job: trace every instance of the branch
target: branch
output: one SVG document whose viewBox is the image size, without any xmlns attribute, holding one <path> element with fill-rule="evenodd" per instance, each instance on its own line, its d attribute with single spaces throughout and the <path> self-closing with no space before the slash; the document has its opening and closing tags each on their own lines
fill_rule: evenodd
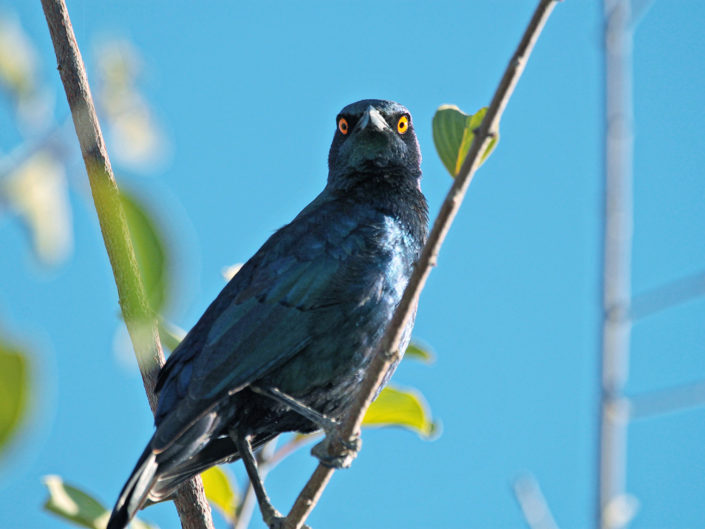
<svg viewBox="0 0 705 529">
<path fill-rule="evenodd" d="M 311 442 L 322 435 L 319 433 L 311 433 L 309 434 L 297 434 L 290 440 L 274 452 L 270 458 L 263 462 L 266 467 L 267 472 L 271 471 L 274 468 L 284 459 L 303 445 Z"/>
<path fill-rule="evenodd" d="M 522 511 L 526 522 L 530 529 L 559 529 L 555 521 L 548 506 L 547 502 L 535 478 L 531 474 L 516 477 L 512 485 L 515 497 Z"/>
<path fill-rule="evenodd" d="M 443 203 L 440 211 L 392 320 L 377 348 L 351 409 L 345 417 L 340 428 L 340 439 L 348 439 L 358 433 L 365 413 L 391 364 L 400 359 L 403 353 L 399 349 L 402 333 L 417 305 L 420 293 L 430 272 L 431 267 L 435 266 L 441 245 L 460 206 L 469 185 L 490 140 L 497 135 L 500 118 L 523 70 L 533 47 L 557 0 L 541 0 L 502 78 L 458 175 L 455 179 Z M 300 529 L 316 504 L 334 470 L 320 463 L 296 500 L 286 520 L 285 529 Z M 341 449 L 332 445 L 331 452 Z"/>
<path fill-rule="evenodd" d="M 631 82 L 631 57 L 632 37 L 630 0 L 603 0 L 604 17 L 605 105 L 604 210 L 602 288 L 602 305 L 604 312 L 601 331 L 600 369 L 599 438 L 597 460 L 597 497 L 595 527 L 602 529 L 621 529 L 627 518 L 618 514 L 623 510 L 608 507 L 620 504 L 617 499 L 626 497 L 627 414 L 623 392 L 628 374 L 631 323 L 628 316 L 630 312 L 631 250 L 633 214 L 632 197 L 632 161 L 633 143 L 632 130 L 633 112 Z"/>
<path fill-rule="evenodd" d="M 705 295 L 705 273 L 701 272 L 698 274 L 678 279 L 647 291 L 634 297 L 632 301 L 629 313 L 630 319 L 634 321 L 650 316 L 661 311 L 689 301 L 695 298 Z"/>
<path fill-rule="evenodd" d="M 87 172 L 105 245 L 113 271 L 123 316 L 134 347 L 150 406 L 153 412 L 158 404 L 154 389 L 159 369 L 165 363 L 154 316 L 150 311 L 138 268 L 117 185 L 112 170 L 93 103 L 85 70 L 64 0 L 41 0 L 57 59 L 58 68 L 64 86 Z M 181 488 L 175 501 L 183 527 L 187 529 L 205 529 L 212 528 L 210 509 L 204 495 L 201 480 L 197 477 Z"/>
<path fill-rule="evenodd" d="M 637 27 L 646 16 L 651 8 L 655 2 L 655 0 L 635 0 L 632 5 L 631 12 L 632 10 L 630 24 L 631 22 L 632 29 L 636 29 Z"/>
<path fill-rule="evenodd" d="M 661 415 L 686 409 L 705 405 L 705 381 L 701 381 L 693 383 L 686 384 L 664 389 L 652 391 L 635 395 L 629 398 L 629 415 L 632 420 L 650 418 L 657 415 Z"/>
</svg>

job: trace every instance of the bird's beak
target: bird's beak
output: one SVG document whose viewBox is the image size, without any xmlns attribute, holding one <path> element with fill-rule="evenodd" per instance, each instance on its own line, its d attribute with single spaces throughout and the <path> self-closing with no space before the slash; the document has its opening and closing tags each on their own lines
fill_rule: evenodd
<svg viewBox="0 0 705 529">
<path fill-rule="evenodd" d="M 382 131 L 389 128 L 389 126 L 380 112 L 371 105 L 367 109 L 358 123 L 357 127 L 361 130 L 369 129 L 371 130 Z"/>
</svg>

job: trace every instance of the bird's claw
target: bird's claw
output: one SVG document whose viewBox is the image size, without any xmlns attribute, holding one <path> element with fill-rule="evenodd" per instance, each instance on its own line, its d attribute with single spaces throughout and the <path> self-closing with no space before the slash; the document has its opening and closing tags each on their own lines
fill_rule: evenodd
<svg viewBox="0 0 705 529">
<path fill-rule="evenodd" d="M 286 518 L 274 508 L 270 506 L 272 510 L 268 509 L 262 511 L 262 517 L 266 525 L 271 529 L 283 529 Z"/>
<path fill-rule="evenodd" d="M 348 439 L 343 439 L 337 431 L 328 431 L 325 438 L 311 449 L 311 454 L 317 458 L 325 466 L 336 469 L 349 468 L 361 448 L 362 442 L 359 433 Z"/>
</svg>

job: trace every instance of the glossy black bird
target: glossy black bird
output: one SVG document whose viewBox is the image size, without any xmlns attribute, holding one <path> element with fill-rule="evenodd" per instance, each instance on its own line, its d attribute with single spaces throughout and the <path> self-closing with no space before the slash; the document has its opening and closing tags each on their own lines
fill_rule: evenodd
<svg viewBox="0 0 705 529">
<path fill-rule="evenodd" d="M 161 371 L 156 388 L 159 399 L 155 420 L 156 430 L 121 493 L 107 528 L 123 528 L 145 503 L 160 501 L 171 496 L 182 482 L 213 465 L 242 458 L 252 482 L 256 484 L 265 522 L 274 527 L 279 519 L 258 479 L 251 450 L 285 431 L 311 432 L 323 428 L 328 438 L 336 433 L 336 422 L 350 405 L 374 350 L 390 321 L 427 236 L 428 215 L 426 201 L 420 189 L 421 155 L 409 111 L 398 103 L 381 100 L 363 100 L 345 107 L 336 118 L 337 129 L 329 153 L 329 174 L 326 187 L 293 221 L 277 231 L 235 275 L 172 354 Z M 319 446 L 312 451 L 326 464 L 344 467 L 356 450 L 352 441 L 349 453 L 333 459 Z M 402 350 L 407 346 L 413 322 L 405 330 Z"/>
</svg>

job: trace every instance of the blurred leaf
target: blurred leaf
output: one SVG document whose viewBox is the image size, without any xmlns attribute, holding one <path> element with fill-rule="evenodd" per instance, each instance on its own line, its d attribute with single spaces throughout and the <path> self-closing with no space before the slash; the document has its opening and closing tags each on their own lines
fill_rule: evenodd
<svg viewBox="0 0 705 529">
<path fill-rule="evenodd" d="M 639 500 L 634 496 L 630 494 L 622 494 L 612 497 L 604 508 L 602 513 L 603 523 L 605 527 L 623 528 L 629 525 L 639 510 L 640 504 Z"/>
<path fill-rule="evenodd" d="M 389 385 L 382 390 L 377 398 L 368 409 L 363 420 L 363 426 L 399 426 L 413 431 L 424 437 L 430 437 L 437 428 L 431 419 L 428 407 L 420 393 L 415 390 L 403 390 Z"/>
<path fill-rule="evenodd" d="M 38 83 L 39 60 L 37 50 L 27 34 L 22 27 L 17 16 L 6 11 L 0 11 L 0 87 L 4 86 L 14 102 L 19 127 L 27 126 L 31 127 L 30 131 L 35 132 L 43 129 L 50 124 L 53 118 L 53 95 L 50 90 Z"/>
<path fill-rule="evenodd" d="M 123 205 L 125 213 L 146 293 L 152 309 L 155 313 L 159 313 L 162 309 L 168 294 L 167 254 L 162 235 L 158 229 L 156 224 L 143 205 L 139 203 L 137 199 L 123 189 L 121 195 Z"/>
<path fill-rule="evenodd" d="M 49 491 L 49 497 L 44 505 L 45 509 L 57 515 L 78 525 L 94 529 L 104 529 L 107 523 L 110 514 L 99 502 L 89 495 L 72 486 L 65 484 L 59 476 L 50 475 L 44 477 L 44 483 Z"/>
<path fill-rule="evenodd" d="M 0 196 L 4 195 L 11 208 L 16 211 L 28 226 L 31 234 L 35 253 L 40 260 L 48 264 L 56 264 L 65 258 L 72 248 L 72 238 L 71 213 L 68 196 L 68 189 L 62 164 L 48 151 L 43 150 L 34 154 L 8 176 L 5 182 L 0 183 Z"/>
<path fill-rule="evenodd" d="M 469 150 L 475 135 L 475 131 L 480 125 L 487 111 L 485 106 L 473 115 L 468 115 L 459 110 L 455 105 L 442 105 L 436 112 L 432 121 L 434 143 L 440 158 L 449 173 L 454 177 L 458 174 L 464 160 Z M 481 158 L 480 165 L 484 162 L 495 147 L 499 137 L 499 135 L 491 140 Z"/>
<path fill-rule="evenodd" d="M 96 52 L 100 80 L 97 99 L 106 118 L 110 140 L 116 159 L 136 170 L 159 161 L 165 153 L 165 139 L 146 101 L 137 89 L 137 81 L 141 73 L 142 63 L 138 50 L 128 40 L 114 40 L 103 43 Z"/>
<path fill-rule="evenodd" d="M 29 376 L 27 362 L 25 353 L 16 347 L 0 341 L 0 451 L 5 445 L 11 436 L 17 429 L 27 409 L 28 397 Z"/>
<path fill-rule="evenodd" d="M 17 17 L 6 13 L 0 13 L 0 80 L 17 99 L 30 95 L 35 89 L 35 82 L 37 66 L 37 53 L 27 35 L 22 28 Z"/>
<path fill-rule="evenodd" d="M 128 527 L 132 529 L 159 529 L 156 525 L 145 522 L 138 518 L 133 518 Z"/>
<path fill-rule="evenodd" d="M 434 356 L 430 348 L 418 342 L 412 340 L 409 344 L 405 352 L 404 357 L 410 359 L 419 360 L 425 363 L 430 363 L 434 361 Z"/>
<path fill-rule="evenodd" d="M 221 272 L 222 275 L 226 281 L 230 281 L 239 271 L 242 267 L 244 263 L 237 263 L 223 268 Z"/>
<path fill-rule="evenodd" d="M 238 501 L 238 498 L 233 486 L 230 476 L 219 466 L 214 466 L 201 473 L 205 493 L 208 500 L 218 509 L 228 522 L 232 524 L 235 520 L 235 512 Z"/>
<path fill-rule="evenodd" d="M 77 525 L 93 529 L 105 529 L 110 513 L 103 505 L 91 496 L 75 487 L 67 484 L 57 475 L 47 475 L 43 480 L 49 491 L 49 496 L 44 505 L 44 509 L 55 514 L 60 517 Z M 156 529 L 156 526 L 147 523 L 135 518 L 129 526 L 133 529 Z"/>
<path fill-rule="evenodd" d="M 183 339 L 187 333 L 183 329 L 161 318 L 160 317 L 158 324 L 158 328 L 160 339 L 163 345 L 171 351 L 174 351 L 175 349 Z"/>
</svg>

